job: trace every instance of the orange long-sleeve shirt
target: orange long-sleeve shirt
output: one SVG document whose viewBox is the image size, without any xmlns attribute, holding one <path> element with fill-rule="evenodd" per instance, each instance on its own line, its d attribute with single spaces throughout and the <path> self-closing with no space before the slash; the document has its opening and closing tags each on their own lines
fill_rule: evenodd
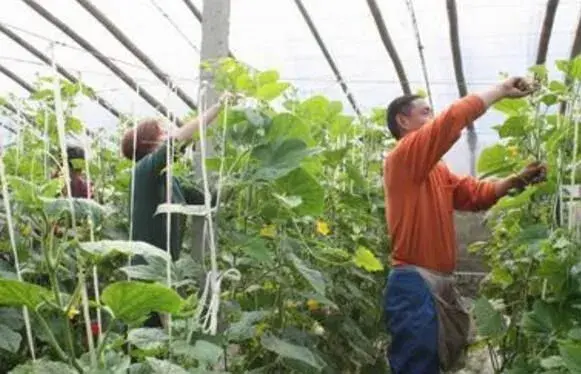
<svg viewBox="0 0 581 374">
<path fill-rule="evenodd" d="M 419 129 L 403 137 L 388 155 L 384 163 L 384 186 L 386 206 L 386 218 L 392 242 L 392 265 L 410 264 L 442 272 L 452 272 L 456 266 L 457 250 L 453 217 L 454 210 L 478 211 L 491 207 L 497 200 L 494 184 L 469 177 L 459 177 L 453 174 L 441 160 L 443 156 L 460 137 L 462 129 L 481 115 L 485 110 L 483 101 L 477 96 L 469 95 L 457 101 L 440 114 Z"/>
</svg>

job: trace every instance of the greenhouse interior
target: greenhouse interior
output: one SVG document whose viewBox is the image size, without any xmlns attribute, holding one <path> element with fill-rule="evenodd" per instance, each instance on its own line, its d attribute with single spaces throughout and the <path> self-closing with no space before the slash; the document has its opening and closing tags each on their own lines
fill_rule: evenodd
<svg viewBox="0 0 581 374">
<path fill-rule="evenodd" d="M 3 0 L 0 27 L 0 373 L 344 373 L 353 374 L 412 373 L 581 373 L 581 0 L 365 0 Z"/>
</svg>

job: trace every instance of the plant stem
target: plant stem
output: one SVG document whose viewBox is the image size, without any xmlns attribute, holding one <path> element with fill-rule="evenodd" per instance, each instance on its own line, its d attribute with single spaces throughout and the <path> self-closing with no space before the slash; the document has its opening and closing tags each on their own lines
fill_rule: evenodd
<svg viewBox="0 0 581 374">
<path fill-rule="evenodd" d="M 61 360 L 65 362 L 68 362 L 76 368 L 79 373 L 83 373 L 84 372 L 78 363 L 75 357 L 68 357 L 67 355 L 60 346 L 54 335 L 51 330 L 46 321 L 38 312 L 34 312 L 48 338 L 49 342 L 48 342 L 50 346 L 54 349 Z"/>
</svg>

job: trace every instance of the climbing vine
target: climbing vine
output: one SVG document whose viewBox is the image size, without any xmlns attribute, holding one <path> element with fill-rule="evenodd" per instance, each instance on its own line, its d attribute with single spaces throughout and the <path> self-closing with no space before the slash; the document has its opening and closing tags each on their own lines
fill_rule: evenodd
<svg viewBox="0 0 581 374">
<path fill-rule="evenodd" d="M 550 170 L 548 181 L 541 185 L 527 188 L 523 193 L 503 198 L 488 214 L 487 223 L 491 231 L 491 238 L 486 242 L 473 244 L 473 249 L 483 255 L 491 269 L 483 288 L 484 296 L 477 300 L 474 310 L 478 325 L 478 332 L 488 346 L 492 363 L 497 373 L 576 373 L 581 371 L 581 239 L 579 232 L 578 204 L 575 198 L 580 182 L 578 167 L 579 153 L 579 127 L 581 123 L 581 57 L 571 61 L 556 62 L 557 71 L 569 78 L 563 81 L 549 78 L 555 74 L 543 66 L 535 66 L 530 69 L 540 84 L 540 90 L 531 98 L 498 102 L 494 107 L 506 116 L 504 122 L 496 127 L 502 142 L 483 151 L 477 168 L 481 174 L 501 176 L 517 171 L 533 159 L 546 162 Z"/>
</svg>

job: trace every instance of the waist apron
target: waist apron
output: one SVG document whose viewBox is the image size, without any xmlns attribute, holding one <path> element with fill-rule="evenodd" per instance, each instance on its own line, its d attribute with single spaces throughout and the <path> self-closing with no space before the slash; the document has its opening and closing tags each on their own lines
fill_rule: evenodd
<svg viewBox="0 0 581 374">
<path fill-rule="evenodd" d="M 456 370 L 464 366 L 466 351 L 473 328 L 470 316 L 456 287 L 453 275 L 441 273 L 418 267 L 405 265 L 394 268 L 389 274 L 384 297 L 384 314 L 387 327 L 392 339 L 388 352 L 388 358 L 392 372 L 396 374 L 425 374 L 438 373 L 442 370 Z"/>
</svg>

